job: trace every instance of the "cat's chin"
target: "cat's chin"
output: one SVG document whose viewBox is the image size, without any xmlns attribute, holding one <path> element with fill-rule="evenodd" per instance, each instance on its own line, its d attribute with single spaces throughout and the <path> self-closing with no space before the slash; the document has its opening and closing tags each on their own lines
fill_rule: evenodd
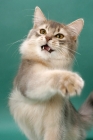
<svg viewBox="0 0 93 140">
<path fill-rule="evenodd" d="M 49 44 L 44 44 L 46 45 L 41 46 L 41 50 L 44 51 L 48 51 L 46 52 L 52 53 L 54 50 L 50 48 L 51 47 L 47 45 Z"/>
</svg>

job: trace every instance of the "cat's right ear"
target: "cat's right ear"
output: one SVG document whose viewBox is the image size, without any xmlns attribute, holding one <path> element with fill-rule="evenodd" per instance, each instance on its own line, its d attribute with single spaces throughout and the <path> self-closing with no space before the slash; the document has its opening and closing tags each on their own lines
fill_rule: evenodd
<svg viewBox="0 0 93 140">
<path fill-rule="evenodd" d="M 35 8 L 34 17 L 34 27 L 36 27 L 43 23 L 47 20 L 44 15 L 40 8 L 38 7 Z"/>
<path fill-rule="evenodd" d="M 81 19 L 78 19 L 71 23 L 67 25 L 67 26 L 71 28 L 74 33 L 75 33 L 76 37 L 78 37 L 84 25 L 84 21 L 81 17 Z"/>
</svg>

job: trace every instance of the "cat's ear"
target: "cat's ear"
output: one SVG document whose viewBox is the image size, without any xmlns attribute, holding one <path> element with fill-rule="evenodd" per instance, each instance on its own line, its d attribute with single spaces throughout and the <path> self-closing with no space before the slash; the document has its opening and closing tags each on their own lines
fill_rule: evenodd
<svg viewBox="0 0 93 140">
<path fill-rule="evenodd" d="M 76 20 L 73 22 L 67 25 L 69 27 L 72 29 L 73 33 L 75 33 L 76 37 L 78 37 L 82 29 L 84 24 L 84 20 L 83 19 L 80 19 Z"/>
<path fill-rule="evenodd" d="M 38 7 L 35 8 L 34 17 L 34 27 L 38 26 L 39 25 L 47 20 L 44 15 L 40 8 Z"/>
</svg>

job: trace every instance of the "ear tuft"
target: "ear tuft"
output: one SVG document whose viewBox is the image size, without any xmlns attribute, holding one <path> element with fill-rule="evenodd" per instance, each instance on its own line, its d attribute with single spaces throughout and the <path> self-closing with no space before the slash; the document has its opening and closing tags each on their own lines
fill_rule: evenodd
<svg viewBox="0 0 93 140">
<path fill-rule="evenodd" d="M 34 27 L 37 26 L 46 21 L 46 19 L 43 13 L 39 7 L 37 6 L 36 6 L 34 14 Z"/>
<path fill-rule="evenodd" d="M 67 25 L 67 26 L 71 28 L 72 30 L 76 35 L 77 37 L 79 35 L 84 25 L 84 21 L 81 17 L 81 19 L 76 20 L 73 22 Z"/>
<path fill-rule="evenodd" d="M 40 9 L 37 5 L 35 8 L 35 10 Z"/>
</svg>

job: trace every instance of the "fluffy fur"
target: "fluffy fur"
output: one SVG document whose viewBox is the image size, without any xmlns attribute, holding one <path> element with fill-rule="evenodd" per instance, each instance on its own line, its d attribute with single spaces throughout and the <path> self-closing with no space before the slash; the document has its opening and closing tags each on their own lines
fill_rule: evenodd
<svg viewBox="0 0 93 140">
<path fill-rule="evenodd" d="M 22 61 L 17 75 L 14 81 L 14 85 L 9 101 L 10 110 L 16 121 L 21 129 L 25 134 L 29 140 L 83 140 L 85 137 L 85 130 L 90 127 L 93 122 L 93 93 L 90 96 L 81 108 L 79 112 L 76 111 L 72 105 L 69 100 L 69 96 L 80 95 L 82 89 L 84 85 L 84 81 L 82 79 L 78 74 L 71 71 L 71 66 L 73 61 L 77 46 L 77 39 L 83 27 L 84 22 L 83 19 L 79 19 L 67 25 L 55 22 L 56 21 L 47 20 L 42 12 L 39 7 L 36 7 L 34 15 L 34 24 L 33 28 L 29 32 L 28 36 L 22 44 L 20 48 L 20 52 L 22 56 Z"/>
</svg>

